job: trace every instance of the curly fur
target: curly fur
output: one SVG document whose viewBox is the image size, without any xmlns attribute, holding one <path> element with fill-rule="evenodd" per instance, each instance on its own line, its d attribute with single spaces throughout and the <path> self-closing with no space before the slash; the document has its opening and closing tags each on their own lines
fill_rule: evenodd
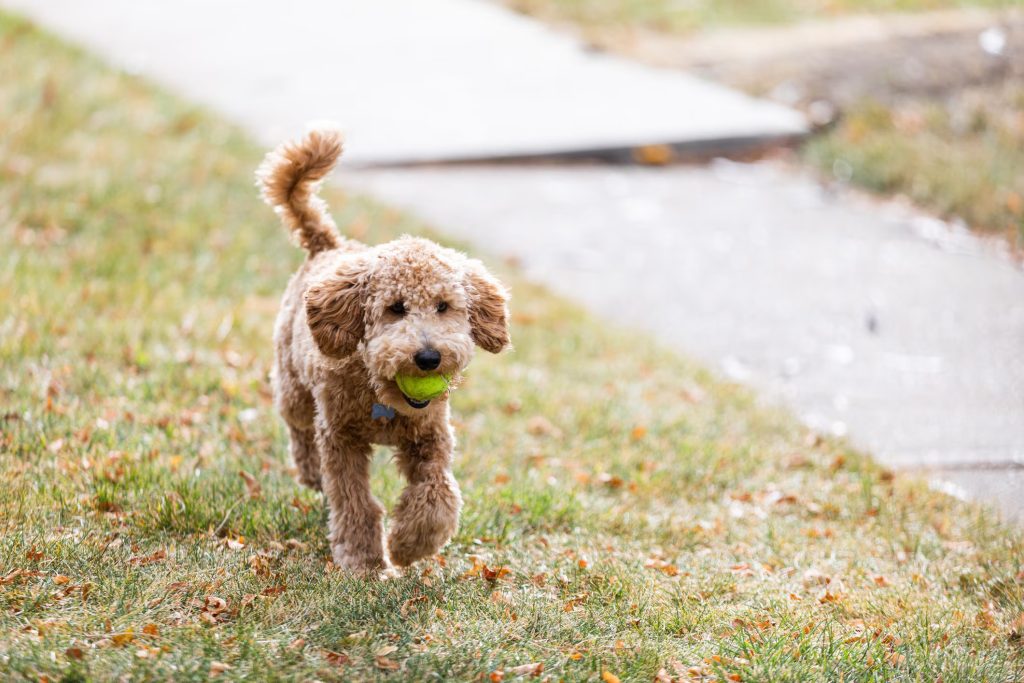
<svg viewBox="0 0 1024 683">
<path fill-rule="evenodd" d="M 450 539 L 457 527 L 462 498 L 451 470 L 455 440 L 450 424 L 448 393 L 419 409 L 406 401 L 394 380 L 396 374 L 423 374 L 414 361 L 415 353 L 428 347 L 441 353 L 439 371 L 453 375 L 453 388 L 472 358 L 475 345 L 495 354 L 509 346 L 507 291 L 480 262 L 427 240 L 408 236 L 372 247 L 341 236 L 315 191 L 339 158 L 342 147 L 340 133 L 317 129 L 298 142 L 284 144 L 266 157 L 257 174 L 262 194 L 307 251 L 308 258 L 288 283 L 274 329 L 275 361 L 272 378 L 276 406 L 289 427 L 291 454 L 302 483 L 323 491 L 329 506 L 329 538 L 335 563 L 356 573 L 371 575 L 433 555 Z M 373 443 L 392 446 L 407 485 L 394 509 L 385 552 L 383 509 L 370 493 L 369 468 Z M 393 407 L 397 416 L 389 420 L 371 417 L 374 402 Z M 401 300 L 407 312 L 397 315 L 390 307 Z"/>
</svg>

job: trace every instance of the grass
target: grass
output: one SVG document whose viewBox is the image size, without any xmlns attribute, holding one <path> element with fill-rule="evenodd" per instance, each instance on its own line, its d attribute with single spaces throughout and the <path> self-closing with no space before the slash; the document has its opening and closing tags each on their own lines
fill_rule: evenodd
<svg viewBox="0 0 1024 683">
<path fill-rule="evenodd" d="M 1020 113 L 1024 107 L 1024 88 L 1010 82 L 1003 87 L 989 88 L 977 96 L 949 98 L 943 101 L 915 98 L 887 105 L 867 98 L 850 107 L 836 128 L 810 142 L 804 149 L 804 157 L 815 165 L 878 193 L 899 193 L 944 217 L 961 220 L 979 232 L 1000 235 L 1019 249 L 1024 249 L 1024 120 Z"/>
<path fill-rule="evenodd" d="M 1024 542 L 982 508 L 966 505 L 883 469 L 841 443 L 812 437 L 787 416 L 759 407 L 750 395 L 632 334 L 613 331 L 506 269 L 514 294 L 514 354 L 475 360 L 469 384 L 453 398 L 461 447 L 456 470 L 467 500 L 461 530 L 443 554 L 400 580 L 367 584 L 330 569 L 322 501 L 293 482 L 282 427 L 268 396 L 269 335 L 279 293 L 299 258 L 272 214 L 256 198 L 251 173 L 262 154 L 232 126 L 95 61 L 5 14 L 0 16 L 0 391 L 0 678 L 43 680 L 343 680 L 513 680 L 522 666 L 552 680 L 784 680 L 1011 681 L 1023 676 Z M 333 189 L 328 196 L 341 225 L 372 241 L 424 228 L 399 213 Z M 385 453 L 375 466 L 375 488 L 391 502 L 401 485 Z"/>
<path fill-rule="evenodd" d="M 586 29 L 601 30 L 639 27 L 655 31 L 685 35 L 699 29 L 736 25 L 776 24 L 809 19 L 825 19 L 847 14 L 889 12 L 913 12 L 964 7 L 1006 7 L 1018 5 L 1020 0 L 505 0 L 507 4 L 519 11 L 549 20 L 577 23 Z"/>
</svg>

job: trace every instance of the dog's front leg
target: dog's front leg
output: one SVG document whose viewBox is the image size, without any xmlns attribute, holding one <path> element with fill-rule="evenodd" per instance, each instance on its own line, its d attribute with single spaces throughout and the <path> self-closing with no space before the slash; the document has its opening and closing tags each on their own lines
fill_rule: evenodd
<svg viewBox="0 0 1024 683">
<path fill-rule="evenodd" d="M 397 452 L 398 463 L 408 482 L 393 513 L 393 520 L 388 539 L 388 550 L 391 561 L 397 566 L 407 566 L 420 559 L 433 555 L 449 541 L 457 528 L 462 499 L 458 485 L 451 472 L 452 451 L 455 443 L 448 432 L 432 435 L 400 447 Z"/>
<path fill-rule="evenodd" d="M 329 504 L 329 539 L 334 561 L 338 566 L 359 574 L 372 575 L 387 567 L 383 549 L 383 508 L 370 491 L 370 465 L 372 450 L 369 444 L 348 436 L 343 428 L 330 424 L 326 419 L 318 419 L 317 440 L 321 456 L 320 461 L 322 489 Z"/>
</svg>

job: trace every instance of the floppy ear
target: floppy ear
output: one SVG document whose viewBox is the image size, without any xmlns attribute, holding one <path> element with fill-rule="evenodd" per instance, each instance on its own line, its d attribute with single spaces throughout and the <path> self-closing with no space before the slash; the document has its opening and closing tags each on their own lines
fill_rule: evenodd
<svg viewBox="0 0 1024 683">
<path fill-rule="evenodd" d="M 364 336 L 365 327 L 362 297 L 363 291 L 363 278 L 366 271 L 366 262 L 361 259 L 349 259 L 336 272 L 324 280 L 309 287 L 304 296 L 307 320 L 313 339 L 322 353 L 331 357 L 339 358 L 352 354 Z"/>
<path fill-rule="evenodd" d="M 464 284 L 468 297 L 468 305 L 472 339 L 481 348 L 492 353 L 498 353 L 510 344 L 510 337 L 508 325 L 508 295 L 505 289 L 486 269 L 481 262 L 474 260 L 467 260 Z"/>
</svg>

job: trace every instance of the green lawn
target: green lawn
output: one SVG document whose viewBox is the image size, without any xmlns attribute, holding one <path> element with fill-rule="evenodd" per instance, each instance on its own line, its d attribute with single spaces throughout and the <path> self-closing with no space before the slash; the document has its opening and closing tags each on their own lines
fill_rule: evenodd
<svg viewBox="0 0 1024 683">
<path fill-rule="evenodd" d="M 456 469 L 467 501 L 460 533 L 441 557 L 392 582 L 362 582 L 330 569 L 322 499 L 293 483 L 281 423 L 272 409 L 266 376 L 271 362 L 270 331 L 280 292 L 301 256 L 253 188 L 252 173 L 262 153 L 233 127 L 0 14 L 0 481 L 0 680 L 139 680 L 268 679 L 510 680 L 543 669 L 537 680 L 785 680 L 1012 681 L 1023 676 L 1024 542 L 985 511 L 931 491 L 919 481 L 891 474 L 840 443 L 811 437 L 788 416 L 760 408 L 750 395 L 639 337 L 612 331 L 505 268 L 513 292 L 515 353 L 476 360 L 468 384 L 453 397 L 461 446 Z M 333 190 L 327 196 L 341 225 L 370 241 L 425 229 L 397 212 Z M 376 463 L 375 488 L 389 502 L 401 484 L 384 453 Z"/>
<path fill-rule="evenodd" d="M 700 29 L 730 25 L 775 24 L 807 19 L 825 19 L 848 14 L 886 12 L 912 12 L 963 7 L 1010 7 L 1019 5 L 1021 0 L 505 0 L 506 4 L 522 12 L 550 20 L 575 22 L 586 28 L 601 29 L 627 28 L 636 26 L 659 31 L 684 34 Z"/>
<path fill-rule="evenodd" d="M 980 232 L 1002 236 L 1019 250 L 1024 250 L 1024 114 L 1024 86 L 1010 82 L 1003 87 L 992 87 L 975 94 L 970 102 L 964 96 L 938 101 L 918 97 L 886 105 L 868 98 L 851 107 L 835 129 L 810 141 L 804 148 L 804 157 L 827 173 L 834 173 L 838 164 L 849 171 L 851 181 L 876 192 L 904 194 L 916 203 L 946 218 L 959 219 Z"/>
</svg>

